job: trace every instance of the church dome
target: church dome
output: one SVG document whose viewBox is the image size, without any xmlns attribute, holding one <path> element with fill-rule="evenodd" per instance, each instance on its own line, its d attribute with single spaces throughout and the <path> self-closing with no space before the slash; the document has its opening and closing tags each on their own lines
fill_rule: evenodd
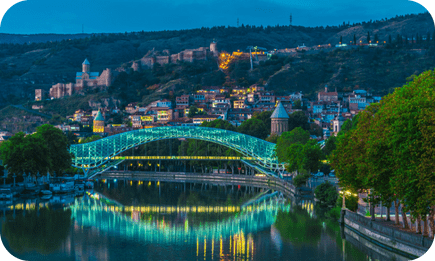
<svg viewBox="0 0 435 261">
<path fill-rule="evenodd" d="M 94 120 L 95 121 L 105 121 L 104 117 L 102 115 L 100 110 L 99 110 Z"/>
<path fill-rule="evenodd" d="M 284 107 L 280 101 L 279 100 L 278 104 L 273 113 L 271 116 L 272 120 L 273 118 L 288 119 L 289 117 Z"/>
</svg>

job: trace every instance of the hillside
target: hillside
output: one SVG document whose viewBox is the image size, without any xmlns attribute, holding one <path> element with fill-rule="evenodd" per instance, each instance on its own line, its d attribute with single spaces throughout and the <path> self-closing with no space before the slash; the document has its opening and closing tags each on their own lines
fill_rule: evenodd
<svg viewBox="0 0 435 261">
<path fill-rule="evenodd" d="M 86 57 L 92 62 L 92 71 L 101 71 L 107 68 L 115 69 L 132 60 L 139 59 L 153 49 L 160 51 L 167 49 L 173 54 L 183 50 L 207 46 L 214 38 L 218 43 L 218 50 L 231 52 L 251 45 L 264 47 L 268 49 L 292 48 L 303 44 L 310 46 L 321 44 L 337 44 L 341 36 L 344 42 L 352 41 L 354 33 L 357 41 L 365 41 L 368 33 L 382 41 L 387 41 L 388 36 L 395 38 L 397 34 L 407 37 L 412 37 L 417 34 L 425 36 L 432 33 L 434 29 L 434 22 L 428 13 L 423 14 L 402 16 L 390 19 L 372 22 L 366 22 L 359 24 L 310 28 L 297 26 L 256 27 L 252 26 L 230 27 L 218 27 L 176 31 L 148 32 L 140 32 L 125 34 L 100 34 L 81 39 L 75 39 L 66 35 L 42 35 L 26 36 L 2 35 L 3 42 L 21 42 L 16 39 L 38 39 L 30 43 L 21 45 L 15 44 L 0 44 L 0 84 L 2 92 L 0 96 L 0 108 L 10 104 L 22 103 L 33 99 L 34 90 L 40 88 L 47 90 L 54 84 L 61 82 L 65 83 L 74 81 L 75 72 L 80 70 L 81 63 Z M 347 68 L 336 64 L 326 70 L 323 81 L 298 83 L 298 85 L 315 89 L 325 82 L 336 82 L 341 78 L 325 79 L 336 75 L 341 67 L 340 73 Z M 289 69 L 279 73 L 271 79 L 265 79 L 273 88 L 277 88 L 277 79 L 287 78 L 290 82 L 294 77 L 284 76 L 293 70 Z M 349 83 L 354 79 L 361 81 L 362 85 L 372 83 L 362 81 L 358 76 L 365 76 L 374 71 L 367 71 L 348 78 Z M 313 69 L 307 63 L 305 73 L 301 73 L 300 77 L 305 78 Z M 49 39 L 53 41 L 64 39 L 56 42 L 36 43 L 42 39 Z M 397 72 L 397 74 L 404 74 L 415 73 L 411 69 L 405 68 L 407 72 Z M 369 58 L 359 57 L 359 62 L 368 63 Z M 297 58 L 300 63 L 311 62 L 303 58 Z M 404 81 L 396 81 L 391 87 L 399 85 Z M 334 60 L 338 62 L 344 57 L 339 56 Z M 404 67 L 398 66 L 390 69 L 397 70 Z M 87 35 L 74 35 L 79 38 Z M 332 64 L 334 59 L 327 63 Z M 357 84 L 349 84 L 350 87 Z"/>
</svg>

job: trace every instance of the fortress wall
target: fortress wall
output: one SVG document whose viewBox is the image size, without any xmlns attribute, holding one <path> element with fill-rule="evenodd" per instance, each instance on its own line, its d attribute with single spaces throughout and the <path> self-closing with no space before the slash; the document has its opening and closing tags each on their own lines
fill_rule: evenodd
<svg viewBox="0 0 435 261">
<path fill-rule="evenodd" d="M 145 68 L 152 68 L 155 62 L 155 58 L 153 57 L 144 57 L 140 60 L 141 62 L 141 66 Z"/>
<path fill-rule="evenodd" d="M 170 56 L 156 56 L 156 62 L 160 64 L 161 65 L 168 64 L 170 61 Z"/>
</svg>

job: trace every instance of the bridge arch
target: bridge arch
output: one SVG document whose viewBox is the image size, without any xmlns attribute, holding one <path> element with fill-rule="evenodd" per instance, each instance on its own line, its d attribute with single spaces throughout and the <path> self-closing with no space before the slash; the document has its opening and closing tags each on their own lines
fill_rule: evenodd
<svg viewBox="0 0 435 261">
<path fill-rule="evenodd" d="M 244 134 L 226 130 L 206 127 L 181 126 L 175 127 L 160 127 L 130 131 L 111 136 L 90 143 L 71 145 L 70 152 L 74 154 L 73 162 L 72 166 L 84 169 L 94 169 L 110 161 L 119 154 L 127 150 L 149 142 L 166 139 L 183 138 L 203 140 L 219 144 L 235 150 L 248 157 L 255 158 L 256 163 L 268 169 L 273 170 L 282 168 L 282 164 L 279 164 L 274 152 L 275 148 L 275 144 Z"/>
</svg>

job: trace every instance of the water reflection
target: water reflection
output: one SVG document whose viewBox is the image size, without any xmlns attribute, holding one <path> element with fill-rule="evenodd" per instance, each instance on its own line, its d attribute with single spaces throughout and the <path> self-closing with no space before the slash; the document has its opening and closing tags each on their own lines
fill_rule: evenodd
<svg viewBox="0 0 435 261">
<path fill-rule="evenodd" d="M 38 203 L 35 208 L 25 209 L 18 210 L 19 214 L 14 216 L 15 212 L 9 213 L 6 215 L 2 224 L 2 236 L 7 238 L 11 250 L 19 254 L 31 251 L 36 251 L 43 254 L 50 254 L 59 248 L 69 235 L 70 227 L 72 223 L 71 216 L 71 210 L 67 209 L 50 209 L 47 207 L 40 208 Z"/>
<path fill-rule="evenodd" d="M 264 201 L 262 197 L 268 190 L 241 186 L 215 186 L 200 184 L 188 184 L 139 181 L 108 181 L 96 183 L 95 191 L 87 192 L 82 198 L 69 195 L 61 196 L 55 200 L 43 202 L 37 200 L 20 202 L 3 209 L 2 235 L 9 243 L 9 247 L 19 258 L 27 260 L 110 260 L 130 259 L 151 260 L 328 260 L 374 260 L 380 257 L 366 241 L 363 248 L 358 245 L 362 240 L 351 237 L 335 222 L 317 218 L 315 204 L 312 200 L 284 201 L 275 196 Z M 404 260 L 391 255 L 384 255 L 382 260 Z"/>
</svg>

